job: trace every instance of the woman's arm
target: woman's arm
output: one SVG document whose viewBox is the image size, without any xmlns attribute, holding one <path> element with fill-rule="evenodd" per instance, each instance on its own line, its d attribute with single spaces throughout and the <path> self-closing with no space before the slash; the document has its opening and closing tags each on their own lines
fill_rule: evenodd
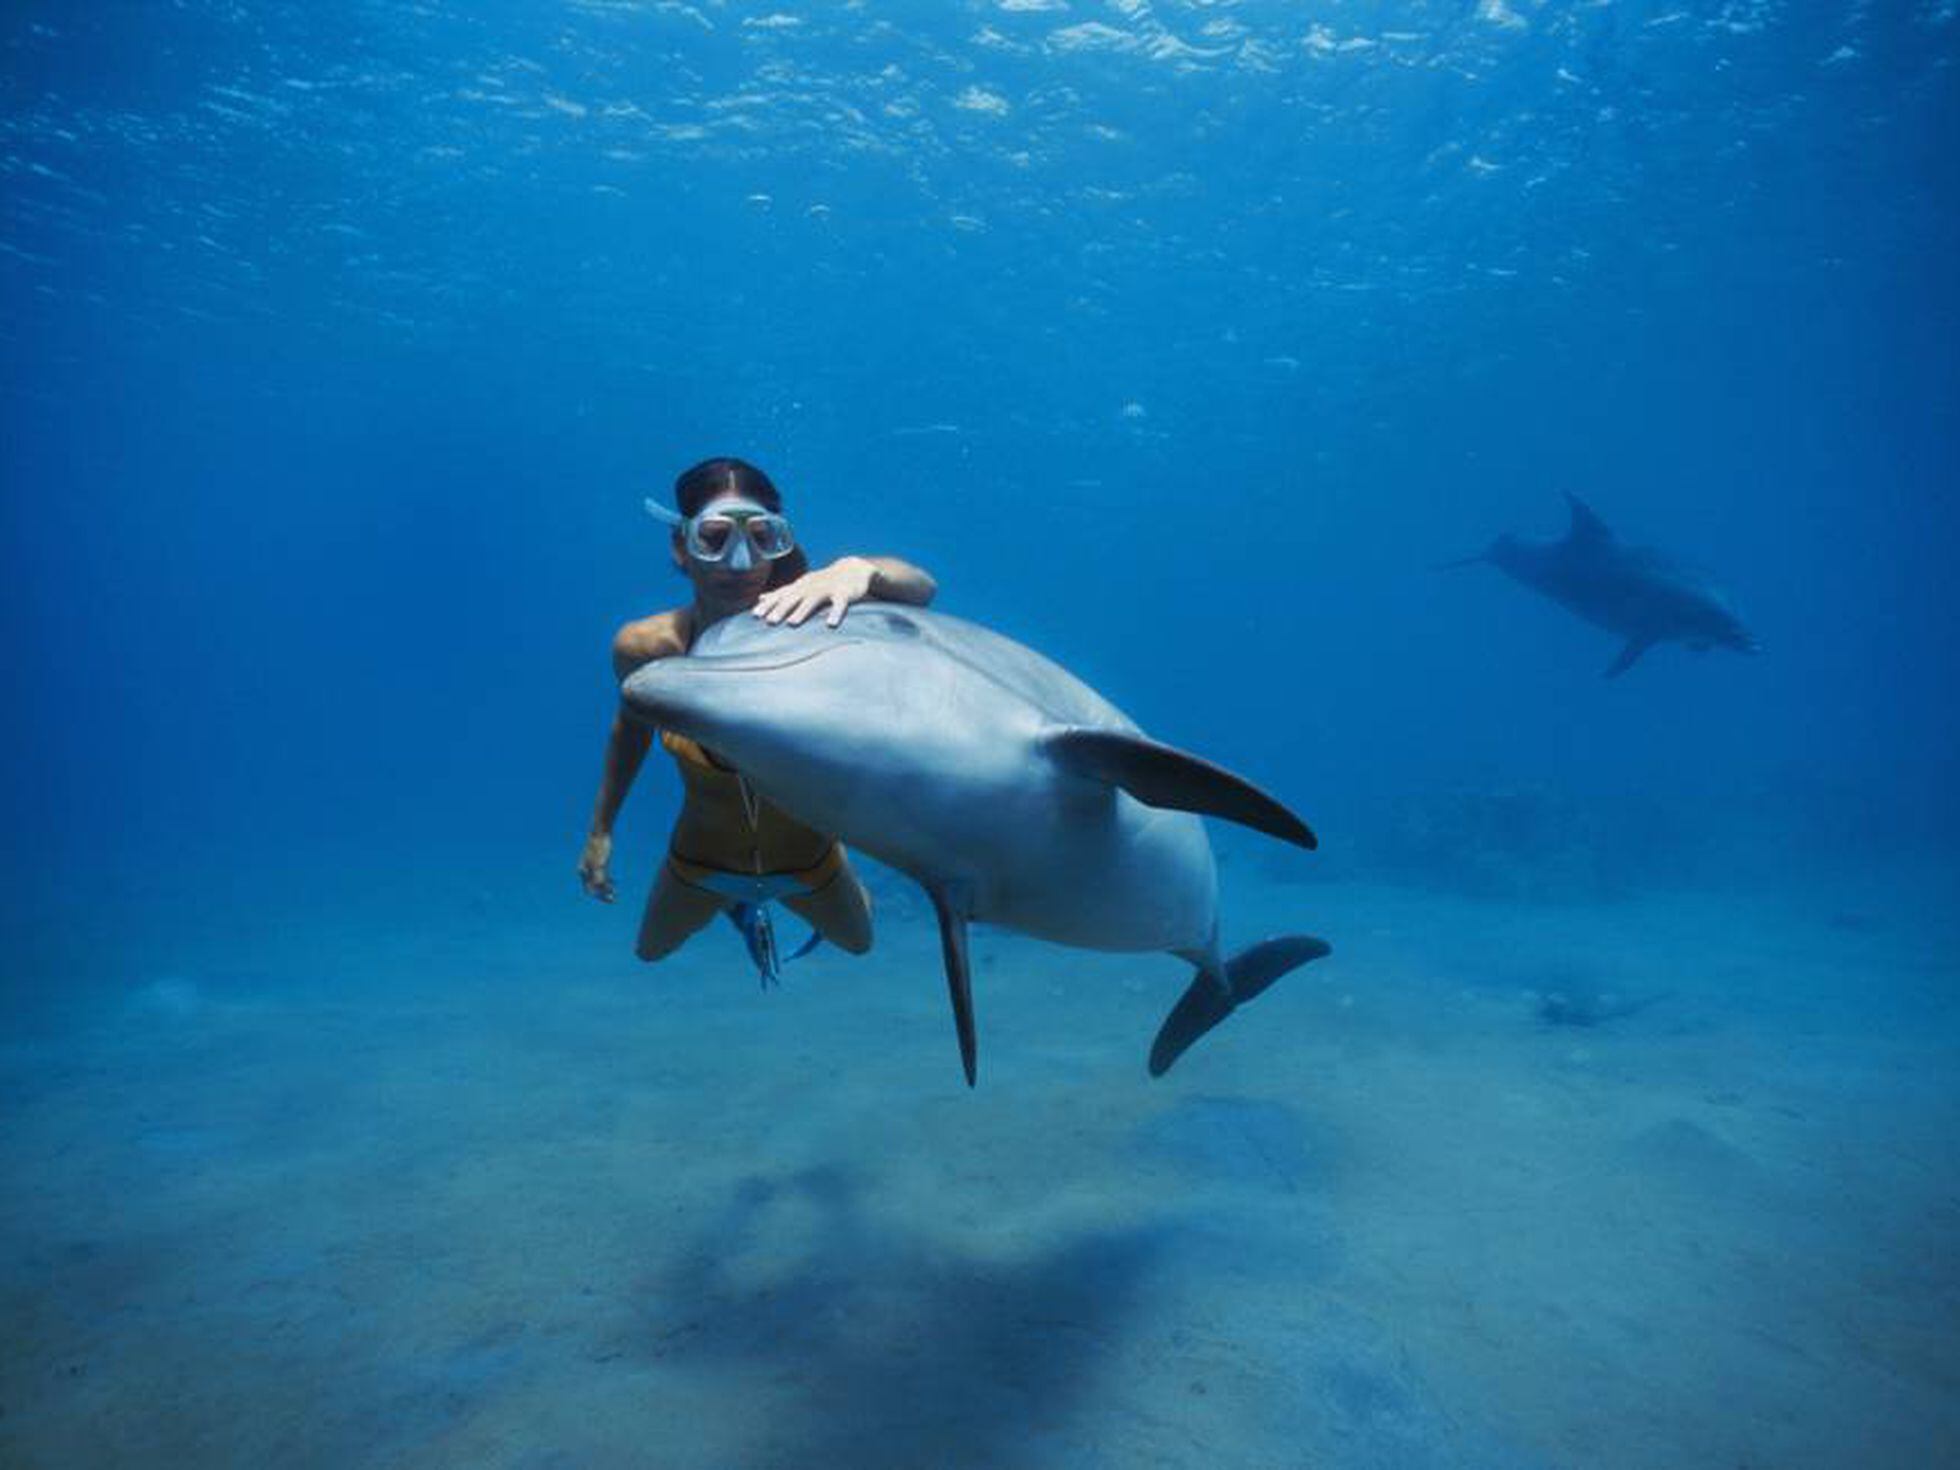
<svg viewBox="0 0 1960 1470">
<path fill-rule="evenodd" d="M 754 614 L 773 624 L 788 622 L 793 626 L 801 623 L 812 613 L 828 605 L 827 623 L 834 627 L 841 623 L 850 605 L 868 597 L 920 606 L 929 603 L 937 591 L 934 579 L 923 570 L 897 557 L 849 555 L 762 595 L 753 607 Z"/>
<path fill-rule="evenodd" d="M 586 892 L 603 901 L 612 903 L 617 893 L 609 871 L 613 824 L 650 747 L 652 733 L 649 728 L 632 720 L 622 710 L 615 715 L 606 746 L 601 781 L 590 826 L 577 869 Z"/>
<path fill-rule="evenodd" d="M 862 557 L 874 568 L 869 595 L 880 599 L 923 607 L 931 602 L 937 591 L 936 580 L 922 569 L 900 558 L 889 556 Z"/>
<path fill-rule="evenodd" d="M 577 868 L 584 890 L 605 902 L 613 902 L 617 892 L 609 872 L 613 824 L 650 748 L 653 730 L 628 716 L 623 704 L 616 710 L 606 745 L 599 788 L 590 825 Z M 667 651 L 662 640 L 644 624 L 628 624 L 613 641 L 613 669 L 620 681 L 636 669 Z"/>
</svg>

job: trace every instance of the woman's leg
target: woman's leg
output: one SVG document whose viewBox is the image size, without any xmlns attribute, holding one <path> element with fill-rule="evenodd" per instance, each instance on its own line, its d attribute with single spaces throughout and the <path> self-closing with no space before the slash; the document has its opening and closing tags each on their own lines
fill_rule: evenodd
<svg viewBox="0 0 1960 1470">
<path fill-rule="evenodd" d="M 725 898 L 689 884 L 677 876 L 671 864 L 663 860 L 645 907 L 636 945 L 638 959 L 650 962 L 664 958 L 675 950 L 689 937 L 710 923 L 729 902 Z"/>
<path fill-rule="evenodd" d="M 860 879 L 840 851 L 840 863 L 830 879 L 814 892 L 783 898 L 784 905 L 813 926 L 826 940 L 849 953 L 864 954 L 870 949 L 873 939 L 870 898 Z"/>
</svg>

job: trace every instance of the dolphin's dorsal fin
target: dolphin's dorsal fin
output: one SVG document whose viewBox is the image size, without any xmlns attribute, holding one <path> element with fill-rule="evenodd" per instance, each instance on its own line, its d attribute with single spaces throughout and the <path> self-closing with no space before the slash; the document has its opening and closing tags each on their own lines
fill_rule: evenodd
<svg viewBox="0 0 1960 1470">
<path fill-rule="evenodd" d="M 1042 747 L 1057 766 L 1071 774 L 1115 786 L 1147 805 L 1215 816 L 1240 823 L 1305 848 L 1316 848 L 1317 839 L 1307 824 L 1274 798 L 1242 778 L 1204 759 L 1129 732 L 1080 726 L 1060 728 L 1043 738 Z"/>
<path fill-rule="evenodd" d="M 1567 490 L 1564 494 L 1570 510 L 1570 522 L 1567 535 L 1569 540 L 1580 542 L 1609 542 L 1615 539 L 1613 531 L 1586 502 L 1573 492 Z"/>
</svg>

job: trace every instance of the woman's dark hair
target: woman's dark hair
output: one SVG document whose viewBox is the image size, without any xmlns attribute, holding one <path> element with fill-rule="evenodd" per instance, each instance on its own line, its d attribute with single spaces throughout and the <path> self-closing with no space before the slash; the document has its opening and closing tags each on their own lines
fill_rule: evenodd
<svg viewBox="0 0 1960 1470">
<path fill-rule="evenodd" d="M 774 512 L 782 512 L 782 496 L 764 471 L 737 457 L 715 457 L 693 465 L 677 478 L 674 488 L 675 507 L 682 515 L 690 518 L 719 496 L 734 494 Z M 789 554 L 771 563 L 771 573 L 767 586 L 773 588 L 795 580 L 808 570 L 808 560 L 800 543 Z"/>
</svg>

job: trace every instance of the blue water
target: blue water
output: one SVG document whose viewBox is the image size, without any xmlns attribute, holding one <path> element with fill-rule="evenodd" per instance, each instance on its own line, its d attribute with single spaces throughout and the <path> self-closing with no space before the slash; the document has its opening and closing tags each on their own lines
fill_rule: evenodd
<svg viewBox="0 0 1960 1470">
<path fill-rule="evenodd" d="M 1835 5 L 1016 0 L 797 6 L 715 0 L 94 6 L 16 2 L 0 18 L 0 602 L 12 640 L 0 794 L 6 952 L 0 1082 L 0 1461 L 29 1464 L 1573 1465 L 1934 1463 L 1960 1453 L 1955 1124 L 1960 502 L 1960 18 L 1950 0 Z M 678 795 L 654 761 L 621 818 L 617 909 L 580 898 L 572 876 L 612 708 L 611 632 L 687 595 L 639 501 L 711 453 L 767 468 L 814 557 L 888 551 L 931 570 L 944 607 L 1040 647 L 1165 738 L 1255 777 L 1321 830 L 1313 859 L 1222 828 L 1228 927 L 1325 932 L 1336 955 L 1152 1085 L 1142 1048 L 1184 979 L 1176 964 L 977 937 L 986 1080 L 959 1088 L 929 912 L 900 876 L 874 870 L 881 939 L 868 960 L 819 955 L 761 999 L 727 930 L 654 972 L 631 961 L 632 923 Z M 1625 537 L 1706 565 L 1765 648 L 1758 658 L 1665 645 L 1608 682 L 1617 641 L 1483 567 L 1435 571 L 1505 532 L 1555 536 L 1579 492 Z"/>
</svg>

